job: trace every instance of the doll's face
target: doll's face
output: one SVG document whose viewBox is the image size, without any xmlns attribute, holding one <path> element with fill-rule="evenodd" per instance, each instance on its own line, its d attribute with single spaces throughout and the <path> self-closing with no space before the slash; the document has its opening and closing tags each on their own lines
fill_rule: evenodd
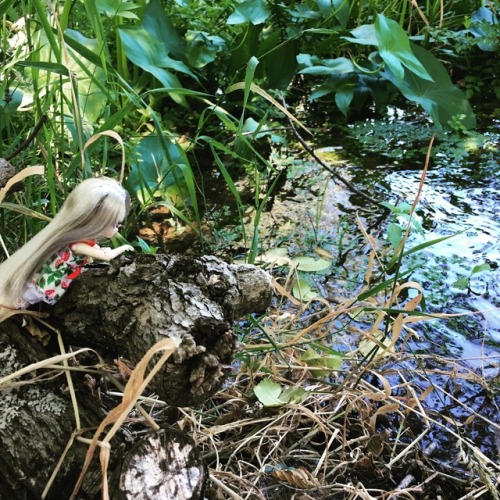
<svg viewBox="0 0 500 500">
<path fill-rule="evenodd" d="M 118 231 L 118 225 L 114 225 L 110 227 L 103 231 L 102 235 L 106 238 L 112 238 Z"/>
</svg>

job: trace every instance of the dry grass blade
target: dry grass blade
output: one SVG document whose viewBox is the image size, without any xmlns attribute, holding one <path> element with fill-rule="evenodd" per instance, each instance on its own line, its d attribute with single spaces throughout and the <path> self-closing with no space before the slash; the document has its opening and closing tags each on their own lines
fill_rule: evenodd
<svg viewBox="0 0 500 500">
<path fill-rule="evenodd" d="M 45 170 L 44 166 L 38 165 L 40 166 L 33 166 L 25 168 L 9 179 L 5 186 L 0 189 L 0 204 L 2 203 L 5 197 L 12 186 L 18 182 L 19 182 L 27 177 L 34 175 L 44 175 Z M 9 255 L 3 239 L 0 234 L 0 242 L 5 253 L 8 259 Z"/>
<path fill-rule="evenodd" d="M 108 136 L 115 139 L 119 144 L 121 148 L 122 154 L 122 158 L 121 165 L 119 182 L 122 183 L 124 178 L 125 172 L 125 146 L 123 140 L 119 134 L 111 130 L 107 130 L 95 134 L 84 144 L 82 155 L 88 147 L 102 136 Z"/>
<path fill-rule="evenodd" d="M 69 359 L 73 358 L 82 353 L 92 351 L 90 348 L 83 348 L 74 352 L 55 356 L 46 359 L 26 366 L 0 379 L 0 391 L 9 388 L 9 382 L 26 374 L 31 372 L 45 368 L 54 369 L 53 364 L 63 363 Z"/>
<path fill-rule="evenodd" d="M 100 456 L 102 472 L 102 494 L 104 499 L 109 498 L 107 479 L 107 465 L 109 461 L 110 446 L 109 442 L 123 423 L 145 389 L 154 376 L 158 372 L 168 359 L 176 350 L 180 344 L 180 340 L 167 338 L 152 346 L 137 365 L 128 381 L 123 394 L 122 402 L 110 412 L 103 420 L 96 431 L 87 452 L 84 464 L 71 498 L 76 498 L 84 477 L 87 471 L 96 448 L 98 444 L 98 438 L 108 425 L 113 424 L 111 429 L 107 433 L 105 437 L 100 443 L 101 451 Z M 147 367 L 153 356 L 162 351 L 164 351 L 161 357 L 155 364 L 147 376 L 145 376 Z"/>
</svg>

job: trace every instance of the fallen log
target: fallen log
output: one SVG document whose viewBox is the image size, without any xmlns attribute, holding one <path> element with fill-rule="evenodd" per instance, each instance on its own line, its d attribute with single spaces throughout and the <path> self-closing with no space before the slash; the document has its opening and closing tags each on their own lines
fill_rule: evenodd
<svg viewBox="0 0 500 500">
<path fill-rule="evenodd" d="M 213 257 L 192 258 L 161 255 L 141 255 L 134 259 L 123 257 L 107 266 L 90 269 L 79 277 L 55 307 L 48 310 L 50 316 L 44 320 L 60 331 L 66 346 L 91 347 L 106 361 L 122 356 L 133 366 L 153 344 L 167 337 L 181 340 L 181 346 L 153 380 L 149 388 L 161 400 L 175 406 L 200 405 L 216 392 L 223 382 L 232 361 L 236 340 L 232 327 L 235 320 L 249 313 L 264 311 L 268 306 L 271 294 L 270 279 L 266 273 L 252 266 L 227 264 Z M 0 385 L 0 498 L 39 498 L 75 427 L 74 419 L 64 376 L 54 370 L 52 379 L 35 379 L 47 371 L 40 370 L 23 377 L 18 385 Z M 16 316 L 0 324 L 0 378 L 25 365 L 48 357 L 54 353 L 28 332 L 34 330 L 23 325 L 20 317 Z M 79 474 L 87 446 L 75 441 L 65 458 L 46 498 L 68 498 Z M 97 390 L 90 389 L 85 373 L 73 375 L 83 428 L 95 428 L 103 418 L 105 405 Z M 127 475 L 126 463 L 134 463 L 133 468 L 137 469 L 137 460 L 122 461 L 134 442 L 134 433 L 113 438 L 109 478 L 119 470 L 122 477 Z M 95 459 L 77 498 L 95 498 L 100 488 L 100 468 Z M 171 471 L 166 475 L 181 484 L 193 486 L 194 498 L 203 485 L 193 483 L 191 478 L 180 478 Z M 128 498 L 125 491 L 117 490 L 117 498 Z"/>
</svg>

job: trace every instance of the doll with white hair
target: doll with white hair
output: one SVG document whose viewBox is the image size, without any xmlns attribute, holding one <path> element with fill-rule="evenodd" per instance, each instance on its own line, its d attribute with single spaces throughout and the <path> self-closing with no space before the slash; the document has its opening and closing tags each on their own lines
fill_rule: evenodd
<svg viewBox="0 0 500 500">
<path fill-rule="evenodd" d="M 97 245 L 97 239 L 101 237 L 110 238 L 118 231 L 118 226 L 127 216 L 130 206 L 130 198 L 127 192 L 116 180 L 105 177 L 87 179 L 80 183 L 70 194 L 57 214 L 51 222 L 28 242 L 0 265 L 0 321 L 11 315 L 13 310 L 22 309 L 39 302 L 54 304 L 91 259 L 110 261 L 124 252 L 134 250 L 130 245 L 123 245 L 116 248 L 102 248 Z"/>
</svg>

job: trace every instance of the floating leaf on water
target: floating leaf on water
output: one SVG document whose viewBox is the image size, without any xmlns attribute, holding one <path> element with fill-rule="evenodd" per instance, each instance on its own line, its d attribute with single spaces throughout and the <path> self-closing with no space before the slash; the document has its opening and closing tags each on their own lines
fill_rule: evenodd
<svg viewBox="0 0 500 500">
<path fill-rule="evenodd" d="M 464 276 L 460 278 L 455 282 L 453 284 L 454 287 L 460 290 L 465 290 L 468 288 L 469 284 L 469 277 L 465 276 Z"/>
<path fill-rule="evenodd" d="M 299 278 L 295 281 L 292 291 L 294 297 L 302 301 L 303 302 L 307 302 L 314 299 L 318 296 L 317 292 L 312 289 L 308 282 L 305 279 Z"/>
<path fill-rule="evenodd" d="M 471 274 L 471 275 L 487 271 L 491 271 L 491 268 L 489 264 L 488 263 L 485 263 L 477 265 L 472 269 Z"/>
<path fill-rule="evenodd" d="M 300 256 L 292 259 L 292 263 L 296 266 L 297 270 L 307 272 L 316 272 L 323 271 L 327 269 L 332 265 L 331 261 L 322 258 L 316 259 L 309 256 Z"/>
</svg>

